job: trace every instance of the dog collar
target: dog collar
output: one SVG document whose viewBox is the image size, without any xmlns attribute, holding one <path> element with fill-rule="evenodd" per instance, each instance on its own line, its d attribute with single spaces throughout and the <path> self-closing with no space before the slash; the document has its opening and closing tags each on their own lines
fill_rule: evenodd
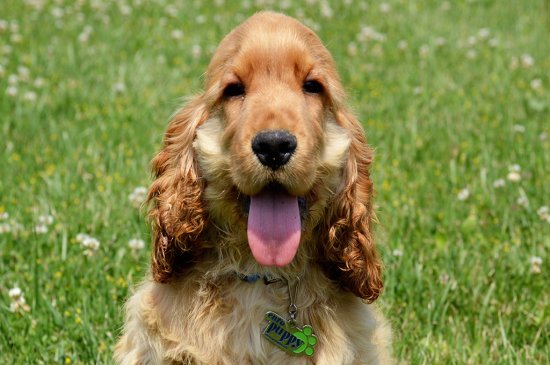
<svg viewBox="0 0 550 365">
<path fill-rule="evenodd" d="M 298 308 L 295 301 L 299 289 L 300 277 L 295 278 L 293 291 L 289 281 L 285 280 L 288 288 L 290 305 L 288 309 L 289 319 L 285 320 L 282 316 L 273 311 L 267 311 L 264 318 L 264 322 L 267 322 L 262 332 L 263 337 L 281 350 L 292 356 L 312 356 L 314 352 L 314 347 L 317 343 L 317 338 L 313 332 L 313 328 L 309 325 L 305 325 L 301 327 L 296 326 L 296 319 Z M 247 283 L 255 283 L 263 278 L 264 284 L 267 285 L 284 280 L 281 278 L 276 278 L 268 274 L 263 275 L 259 274 L 252 274 L 248 275 L 234 271 L 239 279 Z"/>
<path fill-rule="evenodd" d="M 243 273 L 237 272 L 234 273 L 238 276 L 238 278 L 245 282 L 250 283 L 254 283 L 260 280 L 261 279 L 263 279 L 265 285 L 267 285 L 278 282 L 283 280 L 280 278 L 276 278 L 268 274 L 263 275 L 263 276 L 259 274 L 253 274 L 247 275 Z"/>
</svg>

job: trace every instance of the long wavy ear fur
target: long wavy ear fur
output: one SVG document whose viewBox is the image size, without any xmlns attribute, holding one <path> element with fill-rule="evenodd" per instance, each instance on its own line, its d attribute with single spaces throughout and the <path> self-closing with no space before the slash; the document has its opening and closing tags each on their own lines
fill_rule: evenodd
<svg viewBox="0 0 550 365">
<path fill-rule="evenodd" d="M 376 250 L 371 232 L 371 224 L 374 218 L 372 203 L 373 185 L 369 175 L 369 167 L 372 161 L 372 151 L 368 148 L 362 127 L 356 119 L 347 111 L 337 111 L 335 116 L 339 124 L 349 132 L 352 140 L 350 145 L 348 157 L 344 167 L 342 184 L 329 209 L 324 238 L 326 245 L 324 268 L 327 275 L 352 293 L 370 303 L 377 299 L 383 288 L 381 273 L 382 265 Z"/>
<path fill-rule="evenodd" d="M 163 283 L 167 282 L 176 274 L 188 267 L 199 258 L 204 248 L 200 241 L 200 235 L 206 225 L 207 215 L 202 199 L 204 184 L 200 174 L 193 150 L 192 144 L 196 129 L 208 117 L 207 108 L 203 103 L 201 97 L 197 97 L 177 112 L 170 122 L 165 135 L 163 148 L 152 161 L 152 169 L 156 178 L 149 190 L 148 200 L 152 203 L 149 213 L 153 223 L 152 275 L 155 281 Z"/>
</svg>

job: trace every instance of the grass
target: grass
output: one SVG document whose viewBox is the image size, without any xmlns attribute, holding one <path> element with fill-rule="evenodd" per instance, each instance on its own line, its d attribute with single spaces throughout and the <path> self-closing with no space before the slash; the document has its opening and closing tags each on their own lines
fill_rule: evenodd
<svg viewBox="0 0 550 365">
<path fill-rule="evenodd" d="M 385 292 L 379 302 L 395 328 L 395 356 L 403 364 L 546 364 L 550 360 L 548 251 L 550 247 L 550 225 L 539 208 L 550 205 L 550 122 L 550 46 L 548 42 L 550 7 L 544 0 L 516 1 L 477 0 L 445 2 L 429 0 L 377 2 L 330 2 L 332 14 L 313 0 L 309 6 L 288 0 L 284 10 L 315 28 L 334 56 L 356 112 L 364 123 L 369 142 L 377 151 L 373 170 L 380 223 L 377 240 L 386 265 Z M 0 364 L 76 364 L 111 363 L 112 349 L 122 322 L 121 307 L 132 285 L 139 281 L 147 269 L 150 233 L 142 213 L 127 199 L 134 189 L 150 183 L 148 163 L 159 146 L 168 118 L 184 96 L 200 91 L 201 78 L 213 49 L 222 36 L 250 14 L 276 1 L 217 1 L 205 4 L 199 1 L 129 1 L 125 4 L 100 1 L 4 1 L 0 3 L 0 260 Z M 90 234 L 100 242 L 99 248 L 87 257 L 78 233 Z M 11 308 L 17 301 L 13 288 L 20 287 L 28 307 Z M 146 248 L 132 250 L 127 243 L 134 237 L 146 241 Z M 501 178 L 503 187 L 493 186 Z"/>
</svg>

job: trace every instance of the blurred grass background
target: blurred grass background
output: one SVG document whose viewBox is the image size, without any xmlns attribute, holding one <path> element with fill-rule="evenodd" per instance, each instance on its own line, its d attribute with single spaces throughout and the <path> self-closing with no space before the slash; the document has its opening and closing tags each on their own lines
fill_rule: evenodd
<svg viewBox="0 0 550 365">
<path fill-rule="evenodd" d="M 334 56 L 352 105 L 365 127 L 369 143 L 377 150 L 373 173 L 379 217 L 378 243 L 386 265 L 386 290 L 379 302 L 395 330 L 395 356 L 401 364 L 547 364 L 549 356 L 549 282 L 547 253 L 550 246 L 549 109 L 550 41 L 550 6 L 548 1 L 477 0 L 299 1 L 200 1 L 2 0 L 0 10 L 0 364 L 76 364 L 111 363 L 112 349 L 122 322 L 121 308 L 131 286 L 147 271 L 150 237 L 144 214 L 134 207 L 140 187 L 150 184 L 149 161 L 160 146 L 166 122 L 183 97 L 200 91 L 202 76 L 211 55 L 221 37 L 256 10 L 271 9 L 282 11 L 306 23 L 320 35 Z"/>
</svg>

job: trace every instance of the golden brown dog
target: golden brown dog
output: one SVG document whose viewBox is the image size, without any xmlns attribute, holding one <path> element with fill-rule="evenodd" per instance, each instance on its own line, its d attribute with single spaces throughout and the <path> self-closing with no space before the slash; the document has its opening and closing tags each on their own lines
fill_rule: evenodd
<svg viewBox="0 0 550 365">
<path fill-rule="evenodd" d="M 390 330 L 372 303 L 382 291 L 381 266 L 371 234 L 373 188 L 369 175 L 372 153 L 368 147 L 360 124 L 345 107 L 345 96 L 331 55 L 312 31 L 292 18 L 272 12 L 262 12 L 253 16 L 226 36 L 215 53 L 207 70 L 204 93 L 193 99 L 174 115 L 166 133 L 163 148 L 152 162 L 156 178 L 149 191 L 154 232 L 151 273 L 131 297 L 126 306 L 127 315 L 123 333 L 114 355 L 120 364 L 308 364 L 329 365 L 390 363 Z"/>
</svg>

